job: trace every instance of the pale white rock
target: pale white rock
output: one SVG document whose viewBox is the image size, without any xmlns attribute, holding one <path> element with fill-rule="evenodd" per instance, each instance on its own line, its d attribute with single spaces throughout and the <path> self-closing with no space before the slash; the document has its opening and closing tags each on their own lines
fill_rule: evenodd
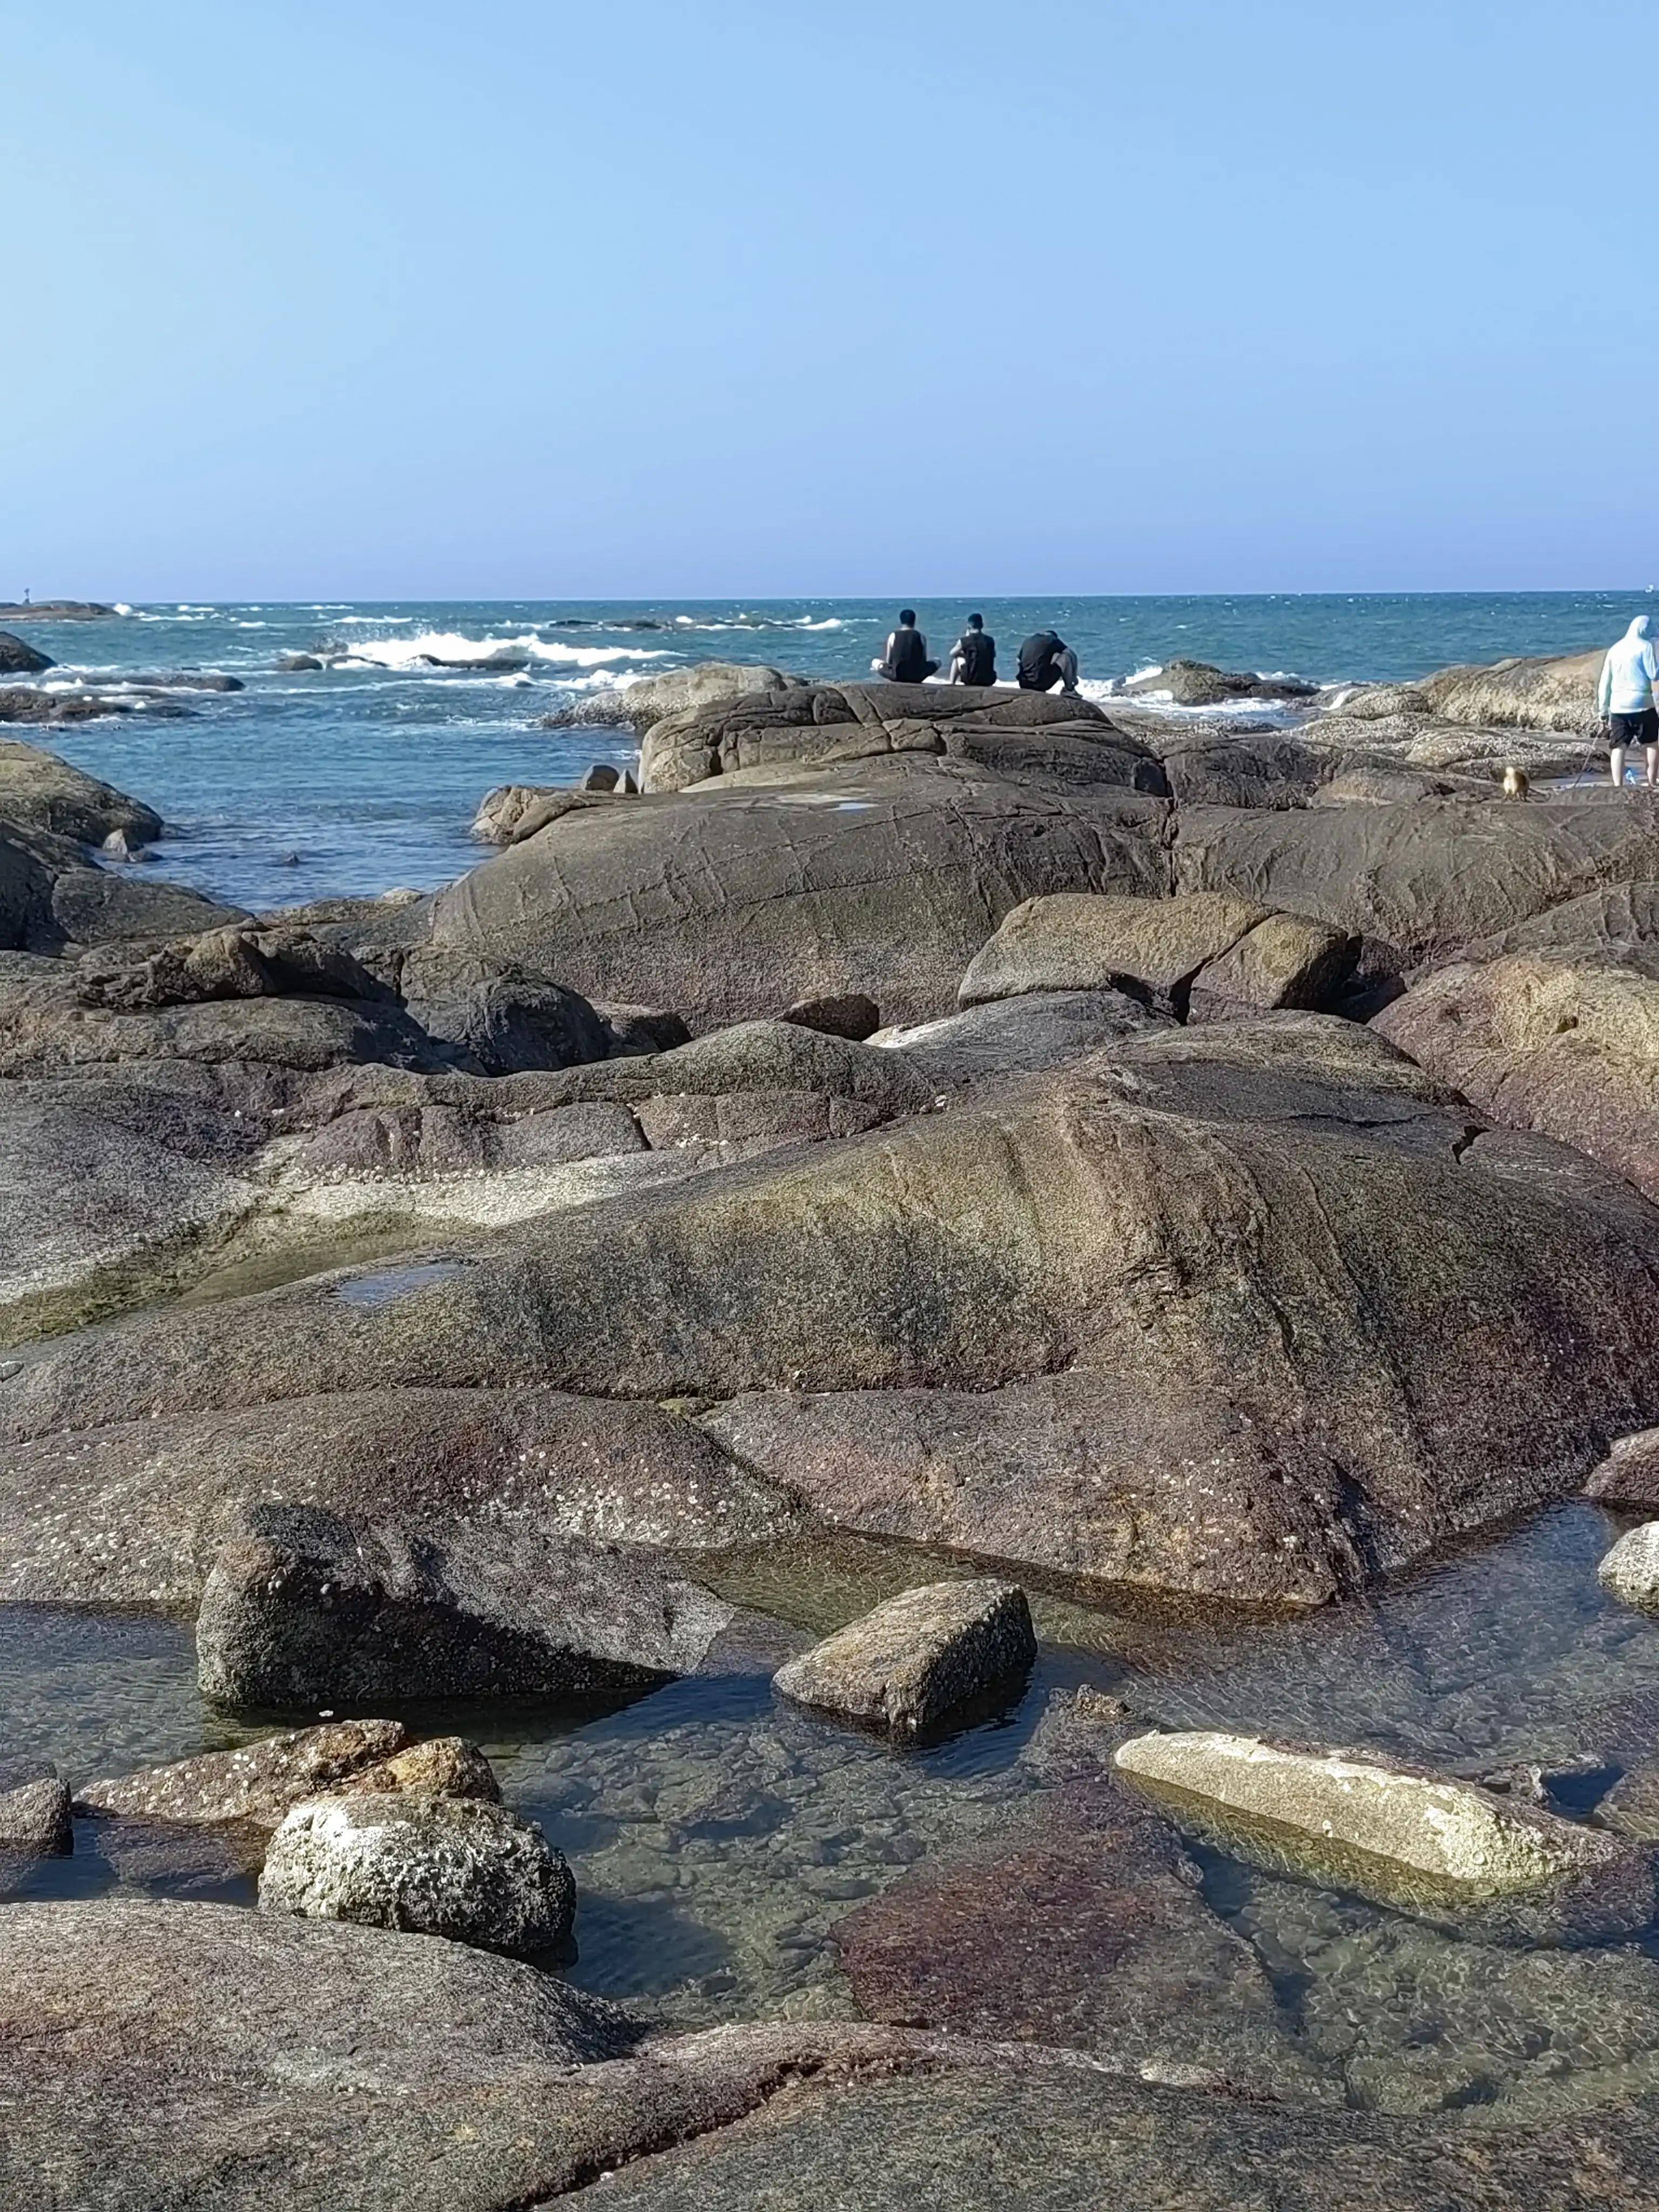
<svg viewBox="0 0 1659 2212">
<path fill-rule="evenodd" d="M 1659 1522 L 1650 1522 L 1629 1531 L 1606 1553 L 1598 1568 L 1598 1577 L 1603 1587 L 1625 1603 L 1647 1611 L 1659 1610 Z"/>
</svg>

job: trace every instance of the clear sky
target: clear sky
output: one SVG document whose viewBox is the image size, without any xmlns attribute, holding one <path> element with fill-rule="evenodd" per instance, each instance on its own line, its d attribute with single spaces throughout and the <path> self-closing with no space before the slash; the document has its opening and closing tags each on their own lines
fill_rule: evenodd
<svg viewBox="0 0 1659 2212">
<path fill-rule="evenodd" d="M 1323 0 L 969 0 L 901 9 L 865 0 L 613 0 L 611 5 L 407 0 L 88 0 L 49 8 L 0 0 L 0 192 L 7 216 L 0 349 L 0 593 L 226 599 L 1587 587 L 1659 580 L 1653 423 L 1658 313 L 1649 237 L 1655 174 L 1654 11 L 1608 0 L 1393 0 L 1381 8 Z"/>
</svg>

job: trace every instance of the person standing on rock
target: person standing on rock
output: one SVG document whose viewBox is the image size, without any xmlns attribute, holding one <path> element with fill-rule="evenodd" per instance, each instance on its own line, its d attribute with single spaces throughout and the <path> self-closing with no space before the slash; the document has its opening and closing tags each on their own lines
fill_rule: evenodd
<svg viewBox="0 0 1659 2212">
<path fill-rule="evenodd" d="M 1610 727 L 1610 772 L 1614 787 L 1623 787 L 1626 748 L 1639 744 L 1645 749 L 1647 784 L 1651 789 L 1659 782 L 1659 705 L 1656 705 L 1656 687 L 1659 687 L 1659 668 L 1647 616 L 1633 619 L 1626 634 L 1605 655 L 1598 688 L 1598 710 Z"/>
<path fill-rule="evenodd" d="M 1018 653 L 1018 680 L 1020 689 L 1046 692 L 1054 689 L 1057 682 L 1066 695 L 1074 694 L 1078 689 L 1079 666 L 1077 655 L 1051 629 L 1034 634 L 1023 643 Z"/>
<path fill-rule="evenodd" d="M 920 684 L 936 672 L 939 663 L 927 657 L 927 638 L 917 627 L 915 610 L 901 610 L 897 627 L 889 635 L 879 667 L 880 674 L 895 683 Z"/>
<path fill-rule="evenodd" d="M 982 615 L 970 614 L 963 634 L 953 649 L 950 673 L 951 683 L 977 688 L 990 688 L 996 684 L 994 640 L 985 633 Z"/>
</svg>

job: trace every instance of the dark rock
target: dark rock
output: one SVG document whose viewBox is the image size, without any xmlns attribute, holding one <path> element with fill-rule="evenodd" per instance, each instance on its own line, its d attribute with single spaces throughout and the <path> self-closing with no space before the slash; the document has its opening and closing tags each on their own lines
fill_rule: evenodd
<svg viewBox="0 0 1659 2212">
<path fill-rule="evenodd" d="M 604 1028 L 611 1056 L 635 1056 L 668 1052 L 690 1042 L 690 1033 L 682 1017 L 670 1010 L 599 1001 L 593 1007 Z"/>
<path fill-rule="evenodd" d="M 277 672 L 282 673 L 317 672 L 322 671 L 325 665 L 322 659 L 313 654 L 306 653 L 293 653 L 279 656 L 276 665 Z"/>
<path fill-rule="evenodd" d="M 1244 809 L 1300 807 L 1312 803 L 1328 784 L 1338 763 L 1331 755 L 1319 752 L 1290 736 L 1277 733 L 1246 734 L 1231 732 L 1211 738 L 1192 739 L 1162 750 L 1162 764 L 1171 795 L 1182 805 L 1218 805 Z"/>
<path fill-rule="evenodd" d="M 118 612 L 115 607 L 97 603 L 87 603 L 65 600 L 38 602 L 26 601 L 20 603 L 0 603 L 0 618 L 24 617 L 44 621 L 92 620 L 113 617 Z"/>
<path fill-rule="evenodd" d="M 56 665 L 53 660 L 29 646 L 22 640 L 9 632 L 0 630 L 0 674 L 32 674 L 43 672 Z"/>
<path fill-rule="evenodd" d="M 583 775 L 579 788 L 585 793 L 609 793 L 616 790 L 619 781 L 618 771 L 613 764 L 597 763 L 591 765 Z"/>
<path fill-rule="evenodd" d="M 784 1012 L 780 1019 L 794 1025 L 860 1042 L 869 1039 L 881 1025 L 879 1011 L 874 1001 L 864 995 L 856 994 L 836 997 L 817 997 L 799 1001 Z"/>
<path fill-rule="evenodd" d="M 410 1750 L 409 1733 L 400 1723 L 389 1720 L 349 1720 L 261 1738 L 234 1750 L 213 1753 L 84 1785 L 76 1795 L 75 1808 L 82 1816 L 210 1825 L 246 1822 L 269 1831 L 295 1805 L 368 1773 L 384 1777 L 388 1763 Z"/>
<path fill-rule="evenodd" d="M 901 1738 L 934 1729 L 957 1708 L 1022 1680 L 1035 1660 L 1036 1647 L 1025 1594 L 1015 1586 L 990 1580 L 938 1583 L 906 1590 L 787 1663 L 774 1678 L 774 1687 L 793 1701 L 873 1725 Z"/>
<path fill-rule="evenodd" d="M 568 1941 L 576 1893 L 566 1860 L 549 1845 L 542 1829 L 499 1804 L 428 1794 L 394 1792 L 313 1798 L 289 1813 L 273 1836 L 258 1884 L 260 1910 L 435 1936 L 515 1957 L 540 1955 Z"/>
<path fill-rule="evenodd" d="M 1308 698 L 1316 696 L 1318 686 L 1292 677 L 1226 672 L 1207 664 L 1178 658 L 1124 687 L 1130 696 L 1167 694 L 1174 705 L 1188 708 L 1221 704 L 1236 700 L 1268 701 Z"/>
<path fill-rule="evenodd" d="M 307 931 L 289 928 L 257 928 L 240 923 L 189 937 L 174 938 L 149 951 L 137 946 L 83 955 L 76 981 L 82 1005 L 126 1012 L 293 994 L 359 1001 L 388 998 L 390 994 L 349 955 L 319 941 Z"/>
<path fill-rule="evenodd" d="M 1163 1018 L 1121 990 L 1031 993 L 978 1005 L 939 1020 L 881 1034 L 881 1047 L 898 1053 L 933 1089 L 948 1090 L 999 1075 L 1014 1075 L 1063 1067 L 1160 1025 Z"/>
<path fill-rule="evenodd" d="M 40 1857 L 70 1854 L 73 1849 L 70 1790 L 59 1778 L 46 1778 L 0 1793 L 0 1859 L 9 1856 Z"/>
<path fill-rule="evenodd" d="M 0 723 L 54 726 L 74 724 L 137 711 L 138 702 L 133 696 L 76 690 L 43 690 L 18 686 L 0 688 Z"/>
<path fill-rule="evenodd" d="M 403 981 L 406 1003 L 429 1035 L 462 1050 L 487 1073 L 500 1075 L 543 1069 L 556 1069 L 607 1058 L 611 1040 L 592 1004 L 578 992 L 509 967 L 496 969 L 465 956 L 438 957 L 424 953 L 404 963 Z"/>
<path fill-rule="evenodd" d="M 101 844 L 112 833 L 120 832 L 131 846 L 144 845 L 162 835 L 161 818 L 151 810 L 52 755 L 18 743 L 0 740 L 0 822 L 88 844 Z"/>
<path fill-rule="evenodd" d="M 647 1559 L 574 1541 L 542 1542 L 486 1527 L 459 1530 L 442 1545 L 393 1528 L 368 1528 L 316 1508 L 264 1506 L 249 1515 L 248 1533 L 225 1547 L 207 1580 L 197 1622 L 198 1678 L 204 1694 L 219 1704 L 262 1708 L 440 1697 L 551 1694 L 576 1698 L 638 1692 L 697 1666 L 730 1611 L 690 1583 L 669 1579 Z"/>
</svg>

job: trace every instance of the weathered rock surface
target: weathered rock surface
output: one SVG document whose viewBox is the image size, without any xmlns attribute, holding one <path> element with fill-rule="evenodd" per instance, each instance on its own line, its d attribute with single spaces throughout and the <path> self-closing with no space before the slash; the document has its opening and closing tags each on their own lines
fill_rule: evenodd
<svg viewBox="0 0 1659 2212">
<path fill-rule="evenodd" d="M 1446 800 L 1269 811 L 1187 808 L 1179 815 L 1175 852 L 1176 890 L 1216 891 L 1267 908 L 1290 910 L 1366 939 L 1370 961 L 1402 972 L 1595 892 L 1659 879 L 1659 815 L 1645 799 L 1624 799 L 1612 791 L 1579 801 L 1510 805 Z"/>
<path fill-rule="evenodd" d="M 195 1607 L 215 1559 L 250 1507 L 275 1495 L 375 1522 L 392 1521 L 447 1534 L 484 1511 L 510 1529 L 694 1548 L 775 1537 L 799 1526 L 801 1513 L 787 1490 L 747 1474 L 687 1414 L 654 1404 L 607 1401 L 533 1389 L 349 1391 L 168 1419 L 142 1418 L 7 1451 L 0 1493 L 0 1597 Z"/>
<path fill-rule="evenodd" d="M 856 994 L 841 996 L 818 996 L 801 1000 L 787 1009 L 780 1018 L 787 1024 L 861 1042 L 870 1038 L 881 1025 L 880 1012 L 875 1002 L 865 994 Z"/>
<path fill-rule="evenodd" d="M 546 717 L 548 726 L 593 724 L 630 726 L 642 737 L 653 726 L 670 716 L 707 707 L 719 707 L 755 696 L 804 690 L 802 680 L 767 664 L 710 660 L 647 677 L 581 702 L 575 708 Z"/>
<path fill-rule="evenodd" d="M 436 1936 L 513 1956 L 535 1956 L 566 1942 L 576 1905 L 574 1885 L 563 1856 L 550 1846 L 541 1828 L 496 1804 L 428 1794 L 392 1792 L 315 1798 L 289 1811 L 273 1837 L 258 1885 L 260 1910 Z"/>
<path fill-rule="evenodd" d="M 132 847 L 149 843 L 161 835 L 163 824 L 155 811 L 48 752 L 15 742 L 0 740 L 0 822 L 89 844 L 100 844 L 118 830 Z"/>
<path fill-rule="evenodd" d="M 1601 649 L 1568 657 L 1513 658 L 1489 665 L 1453 666 L 1421 679 L 1413 689 L 1425 699 L 1432 714 L 1448 721 L 1589 733 L 1601 728 L 1595 693 L 1606 653 Z"/>
<path fill-rule="evenodd" d="M 954 1709 L 1009 1687 L 1028 1672 L 1037 1650 L 1027 1600 L 1015 1585 L 985 1579 L 935 1583 L 905 1591 L 787 1663 L 774 1678 L 774 1687 L 795 1702 L 877 1726 L 901 1738 L 923 1733 L 945 1720 Z"/>
<path fill-rule="evenodd" d="M 710 1430 L 748 1468 L 831 1522 L 1098 1577 L 1252 1599 L 1322 1602 L 1462 1532 L 1580 1486 L 1611 1436 L 1659 1420 L 1659 1354 L 1647 1324 L 1659 1218 L 1628 1186 L 1540 1139 L 1487 1136 L 1430 1079 L 1374 1035 L 1323 1016 L 1285 1014 L 1152 1035 L 1073 1069 L 1004 1085 L 994 1099 L 523 1225 L 509 1244 L 422 1270 L 337 1276 L 225 1304 L 132 1320 L 86 1343 L 40 1349 L 0 1389 L 9 1440 L 60 1438 L 40 1459 L 9 1455 L 72 1519 L 77 1466 L 68 1433 L 343 1391 L 538 1385 L 591 1399 L 702 1399 Z M 833 1052 L 889 1068 L 897 1054 L 776 1024 L 795 1050 Z M 147 1502 L 131 1541 L 148 1542 L 147 1516 L 177 1531 L 172 1504 Z M 30 1537 L 31 1575 L 54 1572 L 51 1550 Z"/>
<path fill-rule="evenodd" d="M 400 1723 L 388 1720 L 350 1720 L 264 1737 L 234 1750 L 210 1753 L 84 1785 L 76 1795 L 76 1809 L 84 1815 L 137 1818 L 175 1823 L 223 1824 L 245 1821 L 273 1829 L 295 1805 L 366 1772 L 382 1771 L 387 1761 L 410 1750 L 409 1733 Z"/>
<path fill-rule="evenodd" d="M 1659 951 L 1641 949 L 1623 955 L 1548 949 L 1513 953 L 1481 964 L 1455 963 L 1418 984 L 1374 1018 L 1376 1029 L 1496 1121 L 1554 1137 L 1622 1174 L 1650 1195 L 1659 1195 Z"/>
<path fill-rule="evenodd" d="M 94 945 L 126 939 L 161 937 L 203 930 L 247 917 L 177 885 L 137 878 L 131 872 L 101 867 L 89 860 L 82 845 L 70 837 L 10 823 L 0 814 L 0 949 L 56 955 L 70 945 Z M 47 787 L 56 778 L 36 778 L 32 769 L 27 779 L 40 805 L 48 811 L 58 802 Z M 74 810 L 100 805 L 95 797 L 78 789 L 66 793 L 58 793 Z"/>
<path fill-rule="evenodd" d="M 630 1556 L 570 1540 L 560 1543 L 477 1528 L 459 1531 L 443 1545 L 396 1528 L 354 1524 L 315 1507 L 265 1506 L 250 1515 L 247 1534 L 228 1544 L 207 1579 L 197 1621 L 198 1674 L 203 1694 L 221 1704 L 258 1707 L 322 1705 L 384 1698 L 550 1694 L 601 1696 L 644 1689 L 696 1666 L 730 1617 L 730 1609 L 691 1584 L 669 1577 L 644 1554 Z"/>
<path fill-rule="evenodd" d="M 1255 1737 L 1202 1731 L 1136 1736 L 1114 1754 L 1117 1771 L 1181 1820 L 1255 1863 L 1305 1873 L 1325 1887 L 1346 1889 L 1425 1918 L 1473 1922 L 1501 1940 L 1595 1942 L 1644 1928 L 1654 1916 L 1654 1875 L 1649 1861 L 1608 1837 L 1515 1800 L 1442 1775 L 1359 1753 L 1268 1742 Z"/>
<path fill-rule="evenodd" d="M 556 1069 L 606 1058 L 611 1045 L 601 1019 L 587 1000 L 574 990 L 508 968 L 489 967 L 464 955 L 448 957 L 426 954 L 405 961 L 402 980 L 406 1005 L 429 1036 L 456 1046 L 488 1074 L 498 1076 L 541 1069 Z"/>
<path fill-rule="evenodd" d="M 992 1076 L 1018 1074 L 1062 1067 L 1162 1025 L 1161 1018 L 1123 991 L 1037 992 L 987 1001 L 936 1021 L 882 1031 L 871 1042 L 897 1053 L 935 1090 L 976 1084 Z"/>
<path fill-rule="evenodd" d="M 1339 767 L 1339 758 L 1328 750 L 1310 747 L 1296 738 L 1279 732 L 1229 732 L 1218 734 L 1194 734 L 1183 728 L 1177 741 L 1161 744 L 1159 754 L 1171 796 L 1182 805 L 1222 805 L 1238 808 L 1285 808 L 1315 804 L 1330 785 Z"/>
<path fill-rule="evenodd" d="M 1187 708 L 1215 705 L 1235 700 L 1280 701 L 1312 697 L 1319 687 L 1293 676 L 1231 672 L 1187 659 L 1177 658 L 1154 671 L 1135 678 L 1124 688 L 1132 696 L 1167 696 L 1170 703 Z"/>
<path fill-rule="evenodd" d="M 499 1803 L 501 1792 L 489 1760 L 479 1748 L 459 1735 L 424 1739 L 331 1785 L 329 1794 L 334 1796 L 408 1793 Z"/>
<path fill-rule="evenodd" d="M 0 1792 L 0 1860 L 7 1856 L 38 1857 L 67 1855 L 73 1850 L 70 1789 L 58 1778 L 48 1777 Z"/>
<path fill-rule="evenodd" d="M 1358 941 L 1344 932 L 1288 914 L 1270 915 L 1194 976 L 1188 988 L 1188 1018 L 1193 1021 L 1238 1019 L 1272 1010 L 1317 1008 L 1333 1004 L 1352 970 L 1359 949 Z"/>
<path fill-rule="evenodd" d="M 1592 1473 L 1585 1484 L 1585 1494 L 1611 1506 L 1659 1507 L 1659 1428 L 1650 1428 L 1614 1439 L 1606 1458 Z"/>
<path fill-rule="evenodd" d="M 513 785 L 495 787 L 485 795 L 471 825 L 471 834 L 483 842 L 507 846 L 518 844 L 568 814 L 599 803 L 599 796 L 567 787 Z"/>
<path fill-rule="evenodd" d="M 573 811 L 475 870 L 396 927 L 426 927 L 432 955 L 461 957 L 574 990 L 591 1000 L 623 1000 L 676 1008 L 697 1030 L 766 1014 L 811 996 L 867 995 L 895 1022 L 947 1012 L 963 970 L 1003 915 L 1023 899 L 1060 889 L 1161 893 L 1169 880 L 1162 836 L 1166 803 L 1115 787 L 1060 793 L 951 759 L 864 760 L 836 772 L 790 768 L 769 781 L 624 803 L 605 799 Z"/>
<path fill-rule="evenodd" d="M 1659 1522 L 1650 1522 L 1629 1531 L 1614 1544 L 1599 1565 L 1598 1577 L 1602 1586 L 1625 1603 L 1645 1611 L 1659 1611 Z"/>
</svg>

